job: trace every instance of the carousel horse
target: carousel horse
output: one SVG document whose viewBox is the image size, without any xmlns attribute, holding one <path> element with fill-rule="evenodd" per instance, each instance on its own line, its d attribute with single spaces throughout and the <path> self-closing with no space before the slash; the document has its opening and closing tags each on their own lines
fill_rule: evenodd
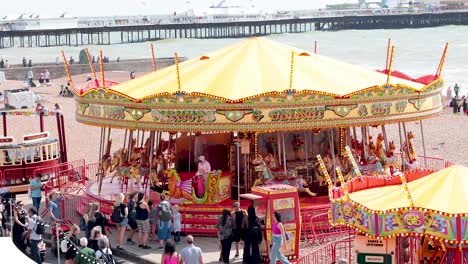
<svg viewBox="0 0 468 264">
<path fill-rule="evenodd" d="M 299 177 L 296 181 L 296 186 L 294 187 L 297 187 L 299 192 L 300 191 L 305 192 L 311 196 L 316 196 L 317 194 L 318 193 L 311 192 L 309 188 L 309 184 L 301 177 Z"/>
<path fill-rule="evenodd" d="M 107 173 L 107 172 L 110 168 L 111 161 L 110 152 L 111 147 L 112 143 L 112 140 L 108 140 L 105 151 L 102 157 L 102 159 L 99 165 L 98 172 L 99 173 L 103 172 L 102 173 L 102 176 L 105 177 Z"/>
<path fill-rule="evenodd" d="M 111 164 L 111 169 L 110 171 L 111 173 L 115 171 L 116 172 L 112 175 L 110 183 L 112 183 L 115 177 L 117 177 L 118 181 L 122 181 L 123 177 L 127 175 L 128 173 L 128 168 L 125 163 L 127 163 L 125 161 L 126 151 L 123 149 L 119 149 L 118 151 L 113 154 L 113 156 Z"/>
<path fill-rule="evenodd" d="M 417 160 L 416 154 L 415 152 L 413 140 L 414 139 L 414 135 L 411 130 L 410 132 L 409 130 L 408 134 L 408 138 L 409 144 L 408 143 L 409 153 L 411 161 L 416 162 Z"/>
<path fill-rule="evenodd" d="M 386 159 L 386 154 L 384 149 L 383 148 L 384 137 L 383 137 L 382 133 L 379 133 L 377 139 L 375 147 L 375 151 L 374 153 L 379 159 L 383 166 L 385 166 L 387 162 Z"/>
<path fill-rule="evenodd" d="M 130 167 L 129 172 L 129 179 L 132 179 L 134 182 L 134 184 L 141 185 L 141 177 L 142 179 L 140 172 L 139 165 L 137 163 L 133 163 Z"/>
<path fill-rule="evenodd" d="M 387 151 L 387 166 L 389 167 L 390 171 L 391 174 L 393 175 L 400 170 L 400 164 L 398 159 L 394 152 L 396 149 L 395 143 L 392 141 L 390 141 L 389 144 L 389 148 Z"/>
<path fill-rule="evenodd" d="M 257 158 L 252 161 L 252 163 L 254 166 L 254 171 L 258 173 L 258 177 L 257 178 L 254 182 L 253 187 L 257 187 L 256 186 L 265 184 L 267 182 L 272 180 L 272 175 L 271 171 L 269 167 L 262 156 L 260 154 Z"/>
<path fill-rule="evenodd" d="M 98 173 L 100 173 L 102 172 L 103 177 L 105 177 L 109 169 L 110 171 L 112 164 L 112 160 L 110 156 L 108 155 L 104 155 L 100 164 L 99 163 Z"/>
<path fill-rule="evenodd" d="M 194 189 L 192 185 L 192 178 L 182 181 L 180 177 L 174 169 L 170 169 L 167 174 L 168 180 L 168 191 L 164 192 L 170 197 L 176 199 L 184 199 L 191 203 L 203 204 L 207 201 L 208 195 L 211 191 L 205 191 L 204 196 L 200 198 L 196 197 Z M 207 178 L 206 182 L 206 186 L 210 186 L 210 179 L 214 176 L 211 172 Z"/>
<path fill-rule="evenodd" d="M 408 170 L 412 170 L 417 169 L 418 165 L 417 164 L 417 160 L 413 141 L 414 135 L 410 130 L 407 134 L 408 140 L 409 141 L 404 143 L 402 148 L 403 160 L 404 167 Z"/>
<path fill-rule="evenodd" d="M 278 167 L 278 163 L 275 157 L 275 156 L 270 153 L 267 153 L 264 157 L 263 159 L 268 167 L 271 169 L 274 169 Z"/>
<path fill-rule="evenodd" d="M 369 140 L 369 148 L 367 160 L 366 164 L 367 165 L 362 167 L 363 174 L 380 175 L 386 174 L 384 167 L 382 163 L 376 154 L 376 146 L 375 146 L 373 141 Z"/>
<path fill-rule="evenodd" d="M 149 163 L 148 150 L 147 148 L 143 148 L 140 153 L 140 158 L 139 169 L 140 175 L 145 178 L 146 178 L 150 176 L 150 170 Z"/>
<path fill-rule="evenodd" d="M 153 186 L 157 186 L 160 187 L 160 182 L 157 172 L 157 170 L 153 169 L 152 168 L 150 175 L 150 180 L 151 184 L 149 185 Z M 162 193 L 162 188 L 161 191 Z"/>
</svg>

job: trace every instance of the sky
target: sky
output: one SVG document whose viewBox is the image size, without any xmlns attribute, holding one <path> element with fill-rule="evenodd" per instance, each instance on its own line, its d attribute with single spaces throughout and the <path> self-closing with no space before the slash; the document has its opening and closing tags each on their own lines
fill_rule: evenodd
<svg viewBox="0 0 468 264">
<path fill-rule="evenodd" d="M 43 17 L 57 17 L 65 12 L 73 16 L 105 16 L 151 14 L 170 14 L 175 11 L 180 12 L 185 11 L 191 8 L 206 8 L 222 0 L 0 0 L 0 16 L 14 15 L 19 14 L 39 14 Z M 295 10 L 316 9 L 324 7 L 326 3 L 332 3 L 355 2 L 358 0 L 259 0 L 254 0 L 253 2 L 257 8 L 272 10 Z"/>
</svg>

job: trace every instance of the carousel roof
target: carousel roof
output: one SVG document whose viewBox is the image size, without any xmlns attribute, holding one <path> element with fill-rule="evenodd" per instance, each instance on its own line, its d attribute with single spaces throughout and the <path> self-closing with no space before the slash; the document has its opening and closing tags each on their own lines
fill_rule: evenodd
<svg viewBox="0 0 468 264">
<path fill-rule="evenodd" d="M 408 189 L 413 201 L 415 207 L 439 211 L 451 214 L 464 214 L 468 213 L 468 205 L 466 202 L 468 199 L 468 167 L 457 165 L 439 171 L 414 181 L 408 183 Z M 410 207 L 410 203 L 402 185 L 393 185 L 350 193 L 349 198 L 353 201 L 366 207 L 371 210 L 384 211 L 399 208 Z"/>
<path fill-rule="evenodd" d="M 442 104 L 440 92 L 444 80 L 438 75 L 426 78 L 424 82 L 406 79 L 380 72 L 349 64 L 294 48 L 265 38 L 252 38 L 247 40 L 207 54 L 110 87 L 90 87 L 86 90 L 81 90 L 75 98 L 77 105 L 77 120 L 85 124 L 106 127 L 160 131 L 188 132 L 197 131 L 213 132 L 242 131 L 270 132 L 275 131 L 294 131 L 338 127 L 376 125 L 425 119 L 433 117 L 442 111 Z"/>
<path fill-rule="evenodd" d="M 199 56 L 179 64 L 180 72 L 180 91 L 190 94 L 212 96 L 230 101 L 237 101 L 259 95 L 284 92 L 290 89 L 291 63 L 291 52 L 295 52 L 292 82 L 291 88 L 297 91 L 311 91 L 338 96 L 344 96 L 373 87 L 384 86 L 387 81 L 387 74 L 350 64 L 295 48 L 264 38 L 249 38 L 249 39 L 204 55 Z M 174 94 L 179 92 L 178 78 L 175 65 L 174 65 L 135 79 L 113 86 L 111 90 L 134 99 L 142 100 L 159 96 L 165 94 Z M 418 91 L 424 88 L 424 84 L 392 76 L 390 83 L 405 86 Z"/>
</svg>

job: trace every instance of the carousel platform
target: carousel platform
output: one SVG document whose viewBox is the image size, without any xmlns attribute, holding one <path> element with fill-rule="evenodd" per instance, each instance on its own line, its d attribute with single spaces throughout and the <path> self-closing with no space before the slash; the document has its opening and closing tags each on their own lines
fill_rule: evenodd
<svg viewBox="0 0 468 264">
<path fill-rule="evenodd" d="M 215 205 L 195 204 L 179 204 L 179 210 L 182 215 L 182 232 L 189 234 L 200 236 L 216 236 L 218 231 L 215 226 L 218 218 L 221 214 L 223 209 L 233 209 L 233 203 L 238 200 L 228 199 Z M 153 191 L 149 188 L 136 184 L 131 181 L 126 185 L 121 184 L 115 178 L 113 183 L 110 183 L 110 177 L 106 177 L 102 182 L 101 191 L 99 194 L 99 182 L 90 182 L 87 187 L 83 196 L 79 200 L 79 204 L 75 210 L 80 214 L 87 203 L 91 201 L 99 202 L 101 206 L 101 211 L 109 217 L 112 212 L 112 205 L 117 194 L 122 193 L 128 194 L 136 191 L 146 193 L 146 197 L 153 200 L 156 204 L 160 201 L 159 197 L 160 193 Z M 329 201 L 328 196 L 309 197 L 309 196 L 300 198 L 301 214 L 303 218 L 303 222 L 308 222 L 308 219 L 315 214 L 320 213 L 329 209 Z M 246 209 L 251 204 L 250 200 L 240 199 L 241 208 Z"/>
</svg>

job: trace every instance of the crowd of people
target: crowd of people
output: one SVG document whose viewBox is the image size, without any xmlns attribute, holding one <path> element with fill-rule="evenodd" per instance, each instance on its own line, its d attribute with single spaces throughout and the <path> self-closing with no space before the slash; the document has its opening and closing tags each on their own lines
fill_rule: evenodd
<svg viewBox="0 0 468 264">
<path fill-rule="evenodd" d="M 3 57 L 0 61 L 0 68 L 10 68 L 10 64 L 9 64 L 8 60 L 4 60 Z"/>
<path fill-rule="evenodd" d="M 40 86 L 51 86 L 52 84 L 50 80 L 50 72 L 46 69 L 45 68 L 44 72 L 39 73 L 39 79 L 38 77 L 39 85 Z M 34 73 L 32 68 L 30 68 L 27 73 L 27 78 L 28 86 L 31 87 L 37 87 L 36 83 L 34 82 L 35 78 Z"/>
<path fill-rule="evenodd" d="M 468 104 L 467 99 L 468 99 L 465 95 L 460 97 L 460 88 L 458 84 L 455 84 L 453 91 L 455 95 L 452 94 L 452 90 L 450 86 L 447 89 L 446 95 L 447 93 L 447 99 L 448 107 L 452 108 L 454 114 L 459 115 L 468 115 Z"/>
<path fill-rule="evenodd" d="M 161 194 L 158 202 L 147 200 L 143 192 L 134 192 L 126 196 L 121 193 L 116 195 L 112 213 L 107 216 L 102 212 L 98 202 L 89 203 L 83 210 L 79 225 L 67 223 L 68 228 L 66 234 L 59 242 L 53 240 L 52 245 L 60 244 L 60 251 L 65 254 L 66 264 L 90 263 L 89 259 L 96 259 L 95 263 L 114 263 L 112 248 L 115 251 L 126 251 L 126 245 L 134 245 L 138 243 L 139 248 L 146 250 L 151 249 L 150 242 L 155 241 L 158 249 L 163 251 L 161 264 L 203 264 L 203 254 L 201 249 L 195 245 L 193 236 L 186 236 L 186 246 L 177 253 L 175 244 L 181 244 L 181 216 L 178 205 L 172 205 L 166 199 L 165 195 Z M 252 205 L 246 210 L 241 209 L 240 204 L 235 202 L 232 210 L 224 209 L 217 223 L 220 252 L 219 262 L 230 263 L 231 246 L 235 246 L 235 252 L 234 259 L 241 258 L 244 264 L 260 264 L 260 253 L 259 246 L 264 238 L 262 224 L 256 213 L 255 209 Z M 41 205 L 43 184 L 41 181 L 42 175 L 38 174 L 30 181 L 29 192 L 33 206 L 26 211 L 21 201 L 15 203 L 13 214 L 13 226 L 11 230 L 14 244 L 23 252 L 29 252 L 30 257 L 38 263 L 42 263 L 46 247 L 42 239 L 44 229 L 36 228 L 43 223 L 38 214 Z M 272 226 L 272 235 L 270 249 L 270 263 L 276 263 L 277 258 L 284 264 L 289 263 L 288 259 L 281 253 L 280 248 L 284 245 L 288 249 L 288 236 L 281 222 L 281 214 L 275 211 Z M 57 191 L 48 192 L 47 211 L 50 225 L 54 234 L 56 228 L 63 227 L 64 223 L 61 207 L 62 195 Z M 109 226 L 115 226 L 117 231 L 115 239 L 111 242 L 107 235 Z M 243 254 L 240 256 L 240 248 L 243 244 Z M 3 218 L 2 225 L 6 228 Z M 0 212 L 5 208 L 0 207 Z"/>
</svg>

